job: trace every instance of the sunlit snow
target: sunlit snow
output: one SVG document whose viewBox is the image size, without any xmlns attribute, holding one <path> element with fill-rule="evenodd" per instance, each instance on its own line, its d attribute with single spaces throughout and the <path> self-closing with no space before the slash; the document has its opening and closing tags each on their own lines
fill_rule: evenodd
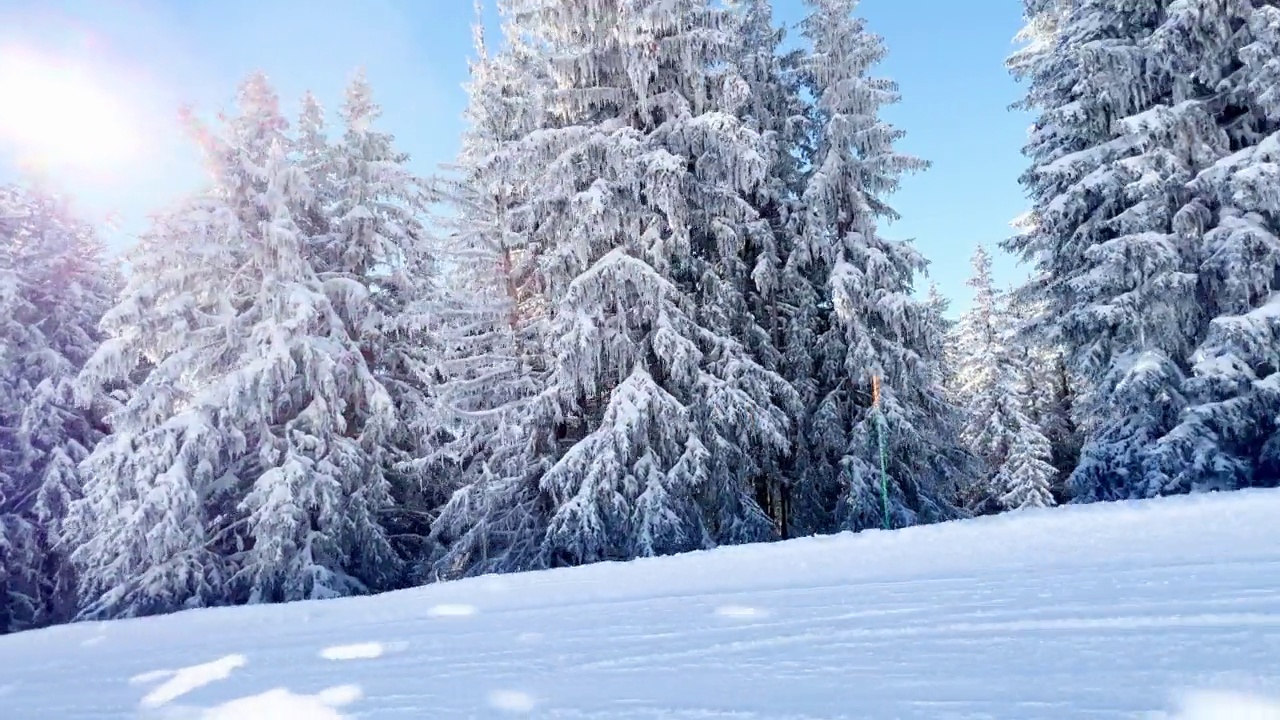
<svg viewBox="0 0 1280 720">
<path fill-rule="evenodd" d="M 973 718 L 1020 720 L 1280 720 L 1274 700 L 1280 696 L 1280 493 L 1271 490 L 1024 512 L 951 524 L 730 548 L 675 557 L 447 583 L 372 598 L 194 611 L 158 618 L 64 626 L 0 637 L 0 688 L 6 688 L 0 714 L 5 720 L 179 718 L 198 720 L 461 718 L 487 717 L 946 720 Z"/>
<path fill-rule="evenodd" d="M 526 713 L 533 710 L 536 705 L 536 699 L 525 692 L 506 690 L 492 692 L 489 697 L 489 702 L 492 707 L 502 711 L 516 713 Z"/>
<path fill-rule="evenodd" d="M 470 605 L 462 604 L 442 604 L 434 606 L 429 613 L 432 617 L 464 617 L 473 615 L 477 612 L 476 608 Z"/>
<path fill-rule="evenodd" d="M 321 651 L 320 656 L 325 659 L 339 661 L 343 660 L 374 659 L 383 655 L 385 651 L 384 644 L 375 642 L 329 647 Z"/>
<path fill-rule="evenodd" d="M 231 701 L 202 714 L 199 720 L 341 720 L 347 716 L 335 709 L 360 699 L 361 693 L 357 686 L 347 685 L 328 689 L 314 696 L 296 695 L 287 690 L 278 688 L 260 694 Z"/>
<path fill-rule="evenodd" d="M 1242 693 L 1226 692 L 1200 692 L 1188 695 L 1183 702 L 1180 712 L 1172 716 L 1172 720 L 1280 720 L 1280 702 Z"/>
<path fill-rule="evenodd" d="M 175 671 L 154 671 L 134 676 L 131 680 L 133 684 L 144 684 L 149 681 L 165 681 L 142 698 L 140 706 L 144 708 L 156 708 L 203 686 L 227 679 L 233 671 L 244 666 L 248 662 L 243 655 L 236 654 L 226 656 L 214 661 L 188 667 Z"/>
<path fill-rule="evenodd" d="M 767 615 L 767 611 L 755 608 L 735 605 L 726 605 L 716 609 L 715 613 L 721 617 L 736 618 L 750 618 L 761 617 Z"/>
</svg>

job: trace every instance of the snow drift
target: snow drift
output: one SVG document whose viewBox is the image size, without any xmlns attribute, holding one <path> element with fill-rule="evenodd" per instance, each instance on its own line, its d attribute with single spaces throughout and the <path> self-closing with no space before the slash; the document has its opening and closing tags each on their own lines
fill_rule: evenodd
<svg viewBox="0 0 1280 720">
<path fill-rule="evenodd" d="M 159 618 L 63 626 L 0 638 L 0 703 L 8 720 L 55 718 L 457 718 L 513 716 L 579 718 L 1010 718 L 1142 718 L 1173 720 L 1279 719 L 1280 646 L 1280 491 L 1249 492 L 1025 512 L 941 525 L 737 547 L 666 558 L 447 583 L 378 597 L 193 611 Z"/>
</svg>

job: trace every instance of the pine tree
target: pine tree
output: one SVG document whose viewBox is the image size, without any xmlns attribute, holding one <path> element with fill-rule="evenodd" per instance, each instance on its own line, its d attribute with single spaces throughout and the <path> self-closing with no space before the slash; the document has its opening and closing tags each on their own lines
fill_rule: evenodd
<svg viewBox="0 0 1280 720">
<path fill-rule="evenodd" d="M 738 118 L 749 89 L 729 62 L 733 49 L 728 16 L 704 0 L 614 4 L 561 0 L 514 6 L 513 23 L 539 48 L 552 81 L 542 128 L 522 138 L 519 170 L 539 178 L 519 207 L 526 246 L 541 257 L 540 290 L 546 303 L 549 374 L 529 410 L 529 444 L 522 488 L 544 519 L 521 526 L 527 530 L 546 529 L 539 539 L 509 538 L 506 544 L 538 547 L 534 565 L 562 565 L 657 554 L 771 537 L 777 531 L 753 494 L 760 477 L 789 453 L 787 408 L 794 401 L 787 381 L 755 360 L 747 343 L 755 331 L 748 298 L 744 244 L 759 218 L 748 199 L 766 176 L 768 149 L 760 134 Z"/>
<path fill-rule="evenodd" d="M 126 404 L 110 416 L 111 433 L 85 462 L 85 498 L 74 503 L 64 539 L 73 546 L 85 617 L 128 616 L 213 604 L 329 597 L 380 587 L 395 575 L 395 558 L 375 514 L 391 501 L 378 456 L 396 421 L 394 404 L 360 351 L 360 328 L 347 324 L 306 257 L 307 240 L 297 221 L 309 191 L 303 173 L 286 158 L 286 123 L 265 77 L 254 74 L 239 87 L 237 116 L 224 119 L 221 133 L 202 132 L 201 139 L 214 179 L 213 187 L 160 219 L 140 242 L 123 298 L 103 319 L 109 337 L 87 364 L 82 376 L 84 388 L 100 387 L 145 369 Z"/>
<path fill-rule="evenodd" d="M 960 406 L 965 408 L 965 421 L 960 435 L 980 464 L 979 480 L 968 489 L 966 501 L 970 508 L 980 512 L 990 512 L 997 509 L 996 502 L 1006 490 L 999 473 L 1013 453 L 1014 439 L 1025 419 L 1022 398 L 1018 397 L 1021 363 L 1015 367 L 1016 355 L 1011 330 L 1007 299 L 993 284 L 991 259 L 984 247 L 978 246 L 972 257 L 973 274 L 966 284 L 975 291 L 971 308 L 962 315 L 953 335 L 956 354 L 956 393 Z"/>
<path fill-rule="evenodd" d="M 1076 398 L 1076 381 L 1070 374 L 1061 348 L 1046 341 L 1042 326 L 1047 318 L 1037 304 L 1027 302 L 1015 291 L 1006 292 L 1010 330 L 1009 346 L 1015 351 L 1015 360 L 1032 381 L 1028 398 L 1028 414 L 1049 441 L 1051 462 L 1055 469 L 1055 480 L 1051 489 L 1056 503 L 1070 499 L 1065 482 L 1079 461 L 1081 439 L 1074 413 Z"/>
<path fill-rule="evenodd" d="M 333 239 L 333 220 L 331 212 L 336 201 L 338 161 L 336 150 L 331 141 L 324 108 L 314 94 L 306 92 L 303 96 L 295 132 L 289 147 L 299 170 L 305 177 L 309 190 L 302 207 L 297 210 L 295 219 L 309 243 L 308 255 L 318 267 L 337 267 L 340 263 L 340 247 Z"/>
<path fill-rule="evenodd" d="M 1188 360 L 1192 373 L 1183 386 L 1189 407 L 1157 445 L 1141 483 L 1132 490 L 1135 496 L 1274 485 L 1280 481 L 1280 394 L 1277 390 L 1277 341 L 1280 335 L 1277 295 L 1280 285 L 1280 210 L 1274 195 L 1280 149 L 1280 106 L 1275 85 L 1280 76 L 1280 10 L 1274 2 L 1230 2 L 1190 0 L 1172 4 L 1150 43 L 1152 62 L 1173 84 L 1164 114 L 1174 118 L 1212 118 L 1213 140 L 1207 147 L 1215 153 L 1186 188 L 1189 196 L 1180 212 L 1179 240 L 1196 249 L 1196 298 L 1203 312 L 1203 324 L 1197 328 L 1197 345 Z"/>
<path fill-rule="evenodd" d="M 423 571 L 429 579 L 508 570 L 534 566 L 545 527 L 545 513 L 539 512 L 537 487 L 527 476 L 525 411 L 547 371 L 541 326 L 546 314 L 540 288 L 539 247 L 529 242 L 521 207 L 539 176 L 523 167 L 521 141 L 541 125 L 543 95 L 548 80 L 533 49 L 524 43 L 506 5 L 499 5 L 506 13 L 503 51 L 492 55 L 486 43 L 478 5 L 474 34 L 476 57 L 470 66 L 468 125 L 448 196 L 454 212 L 444 257 L 455 267 L 449 275 L 447 315 L 442 334 L 444 382 L 440 388 L 442 409 L 452 436 L 435 455 L 436 465 L 459 485 L 433 523 L 432 538 L 438 546 Z"/>
<path fill-rule="evenodd" d="M 942 362 L 938 363 L 935 380 L 944 390 L 948 399 L 953 405 L 960 406 L 958 382 L 959 352 L 957 344 L 957 330 L 958 322 L 946 316 L 951 306 L 951 301 L 943 295 L 935 282 L 931 282 L 927 298 L 927 304 L 933 315 L 935 322 L 943 334 L 943 345 Z"/>
<path fill-rule="evenodd" d="M 76 219 L 66 203 L 43 189 L 0 188 L 0 364 L 0 512 L 0 633 L 67 620 L 74 611 L 74 574 L 57 540 L 69 506 L 81 493 L 80 463 L 102 436 L 95 408 L 77 405 L 72 382 L 99 340 L 97 322 L 113 300 L 115 276 L 105 260 L 104 249 L 88 225 Z"/>
<path fill-rule="evenodd" d="M 798 514 L 793 502 L 794 490 L 807 472 L 808 457 L 804 417 L 813 402 L 811 348 L 804 340 L 814 336 L 816 293 L 809 278 L 804 276 L 800 263 L 790 261 L 798 250 L 803 215 L 800 199 L 804 182 L 802 162 L 811 126 L 800 77 L 801 50 L 783 51 L 786 32 L 775 25 L 769 0 L 739 0 L 730 4 L 729 22 L 737 39 L 732 57 L 733 66 L 746 85 L 747 96 L 738 113 L 747 126 L 759 132 L 767 148 L 769 163 L 766 178 L 747 196 L 759 218 L 749 226 L 741 254 L 744 269 L 750 270 L 744 293 L 754 322 L 740 337 L 746 348 L 760 365 L 783 376 L 797 392 L 796 405 L 787 412 L 797 419 L 791 434 L 791 454 L 765 469 L 756 488 L 757 500 L 774 521 L 782 537 L 792 536 L 795 524 L 802 534 L 817 525 L 802 504 Z"/>
<path fill-rule="evenodd" d="M 822 331 L 815 342 L 820 390 L 810 426 L 811 467 L 808 492 L 830 507 L 832 495 L 840 497 L 834 513 L 841 527 L 855 529 L 881 525 L 880 469 L 876 458 L 877 416 L 871 407 L 871 384 L 876 375 L 883 379 L 883 413 L 889 435 L 887 459 L 892 522 L 898 526 L 947 518 L 955 512 L 949 497 L 963 454 L 954 435 L 956 409 L 947 402 L 935 368 L 942 360 L 944 331 L 934 311 L 912 294 L 915 278 L 926 270 L 926 260 L 908 243 L 891 241 L 879 235 L 877 223 L 896 216 L 885 197 L 897 189 L 902 174 L 926 168 L 924 161 L 898 153 L 893 145 L 904 134 L 879 117 L 882 108 L 899 100 L 895 83 L 869 75 L 886 52 L 882 39 L 866 31 L 864 20 L 854 17 L 855 0 L 809 0 L 809 13 L 800 26 L 812 49 L 804 60 L 804 81 L 815 102 L 816 132 L 803 199 L 806 211 L 802 254 L 811 265 L 807 272 L 821 280 Z"/>
<path fill-rule="evenodd" d="M 1039 261 L 1040 278 L 1028 291 L 1042 299 L 1064 353 L 1067 374 L 1083 386 L 1076 405 L 1086 439 L 1070 485 L 1079 500 L 1111 499 L 1273 483 L 1274 398 L 1268 389 L 1271 292 L 1275 281 L 1274 223 L 1262 187 L 1272 158 L 1267 139 L 1280 127 L 1275 105 L 1277 9 L 1272 2 L 1150 1 L 1120 5 L 1089 1 L 1050 9 L 1028 6 L 1039 40 L 1014 60 L 1015 72 L 1031 80 L 1027 105 L 1043 113 L 1029 150 L 1034 166 L 1024 179 L 1037 202 L 1032 227 L 1009 245 Z"/>
<path fill-rule="evenodd" d="M 394 149 L 394 137 L 373 127 L 382 114 L 362 71 L 350 81 L 340 113 L 345 134 L 329 154 L 331 177 L 323 213 L 329 224 L 311 263 L 330 303 L 359 342 L 360 352 L 379 384 L 388 393 L 397 415 L 376 449 L 377 459 L 389 480 L 396 502 L 388 508 L 378 490 L 366 498 L 361 490 L 350 500 L 363 505 L 358 514 L 371 520 L 380 514 L 395 526 L 402 555 L 416 558 L 426 551 L 423 541 L 429 532 L 428 511 L 440 505 L 446 496 L 427 460 L 440 441 L 441 419 L 434 392 L 437 376 L 440 313 L 437 262 L 433 251 L 435 243 L 423 221 L 429 203 L 435 199 L 434 188 L 407 168 L 408 156 Z"/>
<path fill-rule="evenodd" d="M 1040 304 L 1052 327 L 1048 341 L 1063 348 L 1068 372 L 1083 383 L 1076 410 L 1084 424 L 1085 445 L 1069 484 L 1078 500 L 1100 500 L 1140 495 L 1151 447 L 1174 423 L 1186 405 L 1184 381 L 1202 310 L 1196 291 L 1195 244 L 1183 238 L 1190 216 L 1181 212 L 1187 183 L 1217 154 L 1221 139 L 1207 115 L 1190 107 L 1169 108 L 1171 76 L 1151 60 L 1150 42 L 1168 3 L 1162 0 L 1120 4 L 1102 0 L 1054 4 L 1027 2 L 1029 46 L 1009 61 L 1015 75 L 1029 83 L 1023 107 L 1039 113 L 1026 152 L 1033 165 L 1021 179 L 1034 201 L 1026 231 L 1006 243 L 1007 249 L 1036 264 L 1036 278 L 1020 292 Z"/>
<path fill-rule="evenodd" d="M 1001 490 L 1000 502 L 1004 509 L 1011 510 L 1054 506 L 1056 502 L 1052 492 L 1052 484 L 1057 471 L 1050 462 L 1052 450 L 1049 440 L 1029 417 L 1026 408 L 1020 408 L 1015 418 L 1015 427 L 1010 439 L 1009 454 L 997 473 L 994 484 Z M 1025 400 L 1032 391 L 1030 377 L 1019 390 L 1020 400 Z"/>
</svg>

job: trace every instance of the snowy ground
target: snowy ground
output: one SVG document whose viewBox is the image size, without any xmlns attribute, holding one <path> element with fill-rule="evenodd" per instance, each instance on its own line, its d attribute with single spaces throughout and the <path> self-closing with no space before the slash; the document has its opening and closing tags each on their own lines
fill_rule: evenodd
<svg viewBox="0 0 1280 720">
<path fill-rule="evenodd" d="M 1277 720 L 1280 710 L 1262 698 L 1280 697 L 1280 491 L 1255 492 L 1036 512 L 887 533 L 875 532 L 693 554 L 688 556 L 444 584 L 373 598 L 191 612 L 163 618 L 61 627 L 0 638 L 0 716 L 8 720 L 115 718 L 261 719 L 550 717 L 565 718 L 901 719 L 1178 718 L 1201 720 Z"/>
</svg>

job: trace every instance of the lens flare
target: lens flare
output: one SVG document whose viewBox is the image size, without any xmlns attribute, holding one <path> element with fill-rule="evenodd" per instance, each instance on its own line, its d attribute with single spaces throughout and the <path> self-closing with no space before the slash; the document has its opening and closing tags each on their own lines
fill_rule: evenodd
<svg viewBox="0 0 1280 720">
<path fill-rule="evenodd" d="M 137 156 L 141 143 L 138 119 L 123 100 L 122 88 L 112 88 L 108 78 L 93 68 L 19 46 L 0 46 L 0 149 L 28 168 L 59 173 L 68 171 L 110 176 L 126 169 L 130 160 Z"/>
</svg>

